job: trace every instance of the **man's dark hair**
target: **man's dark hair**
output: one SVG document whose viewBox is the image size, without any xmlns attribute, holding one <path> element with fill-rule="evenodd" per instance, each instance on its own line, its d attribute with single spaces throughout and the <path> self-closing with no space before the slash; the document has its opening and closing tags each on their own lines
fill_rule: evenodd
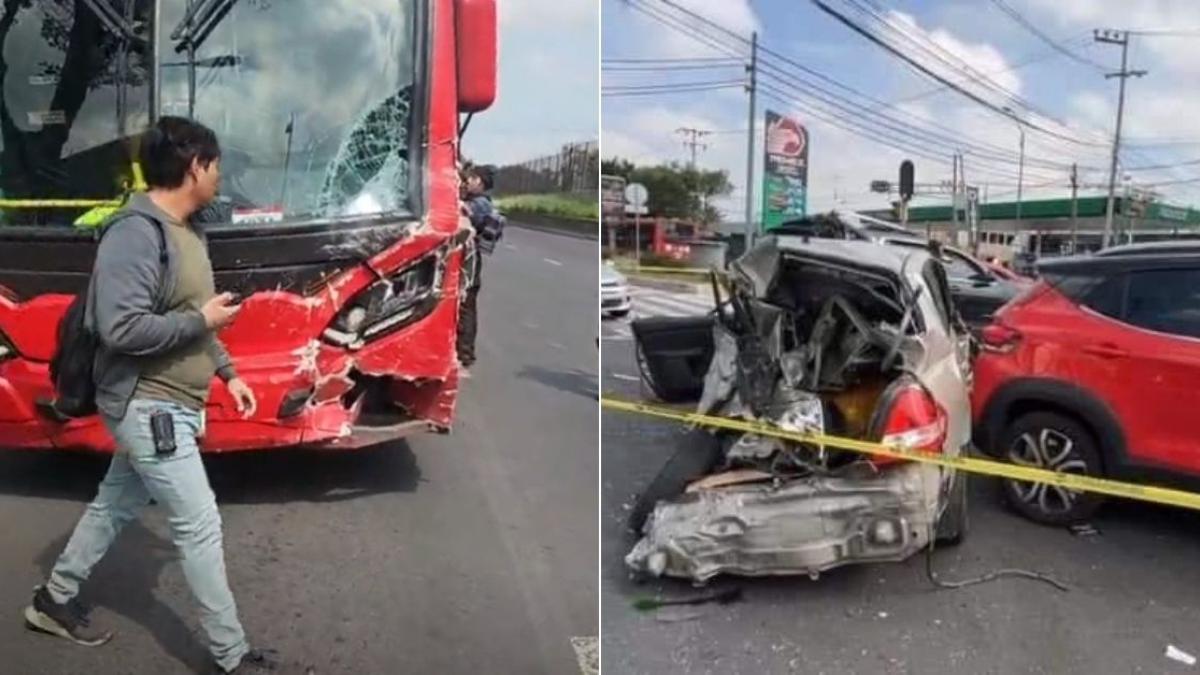
<svg viewBox="0 0 1200 675">
<path fill-rule="evenodd" d="M 215 132 L 202 124 L 185 118 L 164 115 L 143 135 L 140 151 L 140 159 L 146 183 L 152 188 L 176 188 L 181 186 L 194 158 L 205 168 L 220 157 L 221 153 Z"/>
<path fill-rule="evenodd" d="M 485 191 L 492 191 L 494 184 L 495 168 L 489 165 L 478 165 L 470 167 L 469 172 L 479 178 Z"/>
</svg>

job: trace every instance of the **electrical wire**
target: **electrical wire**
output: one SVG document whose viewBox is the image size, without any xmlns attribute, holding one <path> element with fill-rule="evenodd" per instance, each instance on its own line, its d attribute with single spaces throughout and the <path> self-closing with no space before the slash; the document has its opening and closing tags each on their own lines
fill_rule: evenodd
<svg viewBox="0 0 1200 675">
<path fill-rule="evenodd" d="M 977 93 L 955 83 L 920 62 L 832 7 L 822 0 L 811 0 L 817 7 L 869 41 L 879 46 L 908 64 L 922 74 L 939 82 L 978 104 L 1006 117 L 1011 115 L 1000 106 L 985 99 Z M 1031 129 L 1042 133 L 1077 145 L 1103 147 L 1099 144 L 1092 143 L 1059 133 L 1027 119 L 1018 118 L 1018 122 Z"/>
<path fill-rule="evenodd" d="M 858 115 L 871 112 L 870 105 L 841 96 L 810 80 L 791 74 L 793 69 L 805 72 L 878 106 L 888 106 L 887 102 L 881 101 L 810 68 L 764 46 L 759 46 L 762 56 L 759 60 L 760 72 L 773 71 L 777 77 L 788 78 L 802 95 L 821 99 L 824 104 L 840 108 L 845 114 Z M 973 142 L 963 137 L 955 130 L 933 123 L 934 127 L 944 129 L 946 133 L 931 131 L 910 121 L 884 115 L 887 121 L 875 123 L 889 129 L 889 133 L 898 133 L 917 137 L 924 143 L 937 143 L 948 153 L 953 150 L 963 149 L 981 157 L 1017 163 L 1018 155 L 1010 150 L 982 142 Z M 694 38 L 701 39 L 711 45 L 719 44 L 726 52 L 739 49 L 716 37 L 648 5 L 644 0 L 630 2 L 631 6 L 644 14 Z M 747 46 L 749 41 L 732 31 L 669 0 L 660 0 L 660 4 L 676 9 L 681 13 Z M 1028 155 L 1026 164 L 1036 167 L 1066 169 L 1070 164 Z M 773 60 L 781 61 L 791 68 L 786 68 L 773 64 Z"/>
<path fill-rule="evenodd" d="M 1019 25 L 1055 50 L 1076 62 L 1085 65 L 1104 73 L 1109 69 L 1096 62 L 1078 55 L 1043 32 L 1018 11 L 1010 6 L 1003 0 L 990 0 L 994 5 Z"/>
</svg>

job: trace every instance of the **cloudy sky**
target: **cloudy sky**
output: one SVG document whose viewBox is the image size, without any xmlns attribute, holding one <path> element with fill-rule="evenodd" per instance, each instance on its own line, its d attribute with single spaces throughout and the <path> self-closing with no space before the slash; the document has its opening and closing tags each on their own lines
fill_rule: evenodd
<svg viewBox="0 0 1200 675">
<path fill-rule="evenodd" d="M 464 153 L 473 159 L 496 164 L 514 163 L 557 152 L 564 143 L 596 140 L 598 133 L 598 98 L 599 76 L 597 65 L 599 42 L 597 0 L 499 0 L 500 22 L 499 48 L 500 52 L 499 97 L 493 108 L 475 117 L 464 140 Z"/>
<path fill-rule="evenodd" d="M 602 0 L 604 80 L 602 152 L 644 163 L 687 159 L 678 127 L 712 130 L 698 164 L 729 170 L 736 193 L 721 206 L 736 221 L 744 213 L 747 97 L 743 88 L 644 94 L 652 84 L 735 82 L 744 75 L 736 61 L 699 60 L 746 56 L 748 48 L 737 39 L 757 30 L 771 72 L 759 94 L 758 125 L 764 107 L 795 116 L 810 130 L 809 210 L 887 206 L 887 198 L 868 192 L 871 179 L 895 179 L 900 160 L 913 158 L 919 183 L 950 179 L 953 148 L 963 148 L 968 180 L 984 188 L 990 201 L 1015 199 L 1017 180 L 1018 122 L 943 86 L 805 0 L 672 0 L 734 33 L 717 35 L 716 46 L 697 40 L 698 24 L 660 0 Z M 1200 206 L 1200 3 L 1193 0 L 1070 0 L 825 0 L 827 5 L 996 108 L 1008 107 L 1026 127 L 1025 198 L 1069 196 L 1069 164 L 1080 164 L 1081 194 L 1099 194 L 1106 185 L 1118 83 L 1103 74 L 1120 68 L 1120 47 L 1093 41 L 1094 28 L 1177 32 L 1133 36 L 1129 53 L 1131 68 L 1148 70 L 1146 77 L 1129 79 L 1121 163 L 1132 184 L 1154 189 L 1170 202 Z M 755 157 L 762 156 L 761 133 L 755 144 Z M 904 150 L 888 147 L 887 142 L 907 144 Z M 673 70 L 649 70 L 665 64 Z"/>
</svg>

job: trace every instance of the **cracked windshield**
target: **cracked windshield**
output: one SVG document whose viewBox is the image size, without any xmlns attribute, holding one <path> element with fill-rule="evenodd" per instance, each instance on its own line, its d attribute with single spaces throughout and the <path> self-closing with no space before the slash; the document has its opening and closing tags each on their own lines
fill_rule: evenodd
<svg viewBox="0 0 1200 675">
<path fill-rule="evenodd" d="M 0 223 L 85 226 L 108 214 L 142 179 L 134 161 L 138 135 L 146 129 L 152 113 L 191 117 L 213 129 L 220 139 L 222 184 L 218 197 L 198 217 L 206 222 L 259 224 L 298 219 L 350 217 L 409 210 L 409 142 L 414 74 L 414 5 L 384 0 L 240 0 L 151 2 L 144 0 L 44 0 L 6 3 L 0 23 L 2 102 L 0 109 Z M 153 41 L 157 24 L 157 78 Z"/>
</svg>

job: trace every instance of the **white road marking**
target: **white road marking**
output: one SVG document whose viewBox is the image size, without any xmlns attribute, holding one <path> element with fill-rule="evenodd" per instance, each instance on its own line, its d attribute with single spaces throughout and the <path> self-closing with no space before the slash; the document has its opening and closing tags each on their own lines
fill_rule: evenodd
<svg viewBox="0 0 1200 675">
<path fill-rule="evenodd" d="M 518 249 L 517 247 L 510 244 L 504 244 L 505 249 L 512 251 L 517 251 Z"/>
<path fill-rule="evenodd" d="M 549 342 L 546 344 L 552 348 L 557 349 L 562 351 L 566 351 L 566 346 L 556 342 Z"/>
<path fill-rule="evenodd" d="M 522 322 L 522 326 L 528 329 L 533 330 L 538 330 L 540 329 L 539 325 L 534 323 L 528 322 Z"/>
<path fill-rule="evenodd" d="M 553 259 L 547 258 L 543 258 L 544 261 L 552 265 L 560 267 L 564 265 L 562 262 Z"/>
<path fill-rule="evenodd" d="M 598 639 L 594 636 L 587 636 L 585 637 L 571 637 L 570 641 L 576 655 L 578 664 L 582 675 L 598 675 L 599 671 L 599 660 Z"/>
<path fill-rule="evenodd" d="M 633 299 L 634 310 L 639 317 L 654 316 L 700 316 L 712 310 L 713 303 L 711 298 L 700 294 L 677 294 L 659 291 L 652 289 L 638 289 Z"/>
<path fill-rule="evenodd" d="M 613 378 L 626 381 L 639 382 L 641 378 L 634 376 L 632 376 L 621 373 L 609 373 Z"/>
</svg>

